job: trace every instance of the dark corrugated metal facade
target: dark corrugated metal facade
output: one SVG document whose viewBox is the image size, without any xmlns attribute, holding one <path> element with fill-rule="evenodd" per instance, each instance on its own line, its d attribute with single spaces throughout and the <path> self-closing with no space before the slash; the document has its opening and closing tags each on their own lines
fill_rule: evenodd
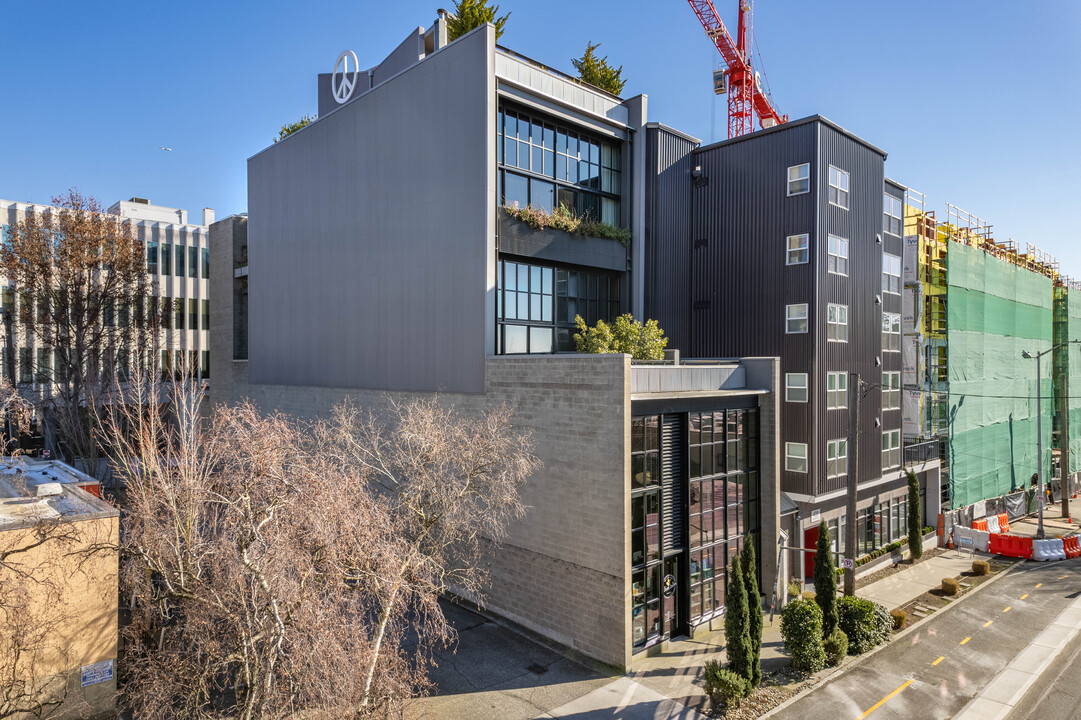
<svg viewBox="0 0 1081 720">
<path fill-rule="evenodd" d="M 900 295 L 882 295 L 883 249 L 900 256 L 901 239 L 883 234 L 883 192 L 899 196 L 902 189 L 884 184 L 884 154 L 818 116 L 703 148 L 667 163 L 690 171 L 699 165 L 702 177 L 685 181 L 677 175 L 672 179 L 690 188 L 691 205 L 668 183 L 654 181 L 650 205 L 670 204 L 667 211 L 654 206 L 647 218 L 648 257 L 658 258 L 647 274 L 647 316 L 656 318 L 689 357 L 781 356 L 781 373 L 808 373 L 808 403 L 781 402 L 781 442 L 807 443 L 809 473 L 781 472 L 784 491 L 813 496 L 844 489 L 846 476 L 826 479 L 826 441 L 848 438 L 848 410 L 826 410 L 826 372 L 858 372 L 866 385 L 861 406 L 860 484 L 882 477 L 882 431 L 901 428 L 900 411 L 881 412 L 882 371 L 900 369 L 900 352 L 883 352 L 882 312 L 900 312 Z M 847 277 L 827 272 L 827 238 L 830 233 L 849 240 L 849 271 Z M 848 342 L 828 342 L 826 316 L 830 302 L 848 306 Z M 829 165 L 849 173 L 849 206 L 847 210 L 828 203 Z M 810 324 L 806 334 L 786 334 L 785 305 L 808 303 Z M 810 162 L 810 192 L 789 197 L 787 193 L 787 168 Z M 809 262 L 787 266 L 787 236 L 809 233 Z M 651 158 L 682 148 L 659 132 L 650 137 Z M 691 237 L 685 236 L 688 217 Z M 849 387 L 849 405 L 855 391 Z"/>
<path fill-rule="evenodd" d="M 695 141 L 660 126 L 646 126 L 646 215 L 645 257 L 647 265 L 645 283 L 644 306 L 646 317 L 657 319 L 669 339 L 669 348 L 679 349 L 683 355 L 691 354 L 690 319 L 690 257 L 692 241 L 691 191 L 693 179 Z"/>
</svg>

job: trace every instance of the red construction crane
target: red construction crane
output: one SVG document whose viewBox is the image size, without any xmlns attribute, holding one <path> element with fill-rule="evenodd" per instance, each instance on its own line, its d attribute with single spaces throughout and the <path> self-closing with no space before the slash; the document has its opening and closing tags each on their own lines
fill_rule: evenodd
<svg viewBox="0 0 1081 720">
<path fill-rule="evenodd" d="M 728 86 L 729 108 L 728 137 L 732 138 L 753 132 L 753 116 L 757 115 L 761 127 L 766 128 L 788 121 L 788 116 L 779 114 L 766 93 L 761 89 L 757 75 L 753 72 L 747 42 L 752 10 L 750 0 L 740 0 L 739 7 L 737 38 L 735 43 L 721 20 L 711 0 L 687 0 L 707 33 L 719 51 L 726 65 L 725 74 Z"/>
</svg>

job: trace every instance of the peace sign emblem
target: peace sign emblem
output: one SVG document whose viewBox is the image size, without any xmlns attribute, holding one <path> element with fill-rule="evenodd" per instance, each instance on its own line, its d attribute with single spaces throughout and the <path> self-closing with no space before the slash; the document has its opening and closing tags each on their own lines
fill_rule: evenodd
<svg viewBox="0 0 1081 720">
<path fill-rule="evenodd" d="M 342 104 L 350 99 L 356 87 L 359 69 L 359 64 L 356 54 L 350 50 L 345 50 L 338 56 L 331 78 L 332 92 L 337 103 Z M 350 70 L 350 59 L 352 64 Z"/>
</svg>

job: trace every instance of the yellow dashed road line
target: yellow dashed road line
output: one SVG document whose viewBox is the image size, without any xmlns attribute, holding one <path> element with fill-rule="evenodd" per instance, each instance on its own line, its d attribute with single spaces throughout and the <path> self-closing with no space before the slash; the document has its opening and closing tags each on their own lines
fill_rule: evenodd
<svg viewBox="0 0 1081 720">
<path fill-rule="evenodd" d="M 1025 593 L 1027 594 L 1022 595 L 1020 599 L 1022 600 L 1026 599 L 1029 595 L 1030 594 Z"/>
<path fill-rule="evenodd" d="M 884 704 L 889 700 L 900 692 L 914 681 L 910 679 L 900 686 L 862 714 L 855 719 L 858 720 L 862 720 Z"/>
<path fill-rule="evenodd" d="M 1069 576 L 1065 575 L 1061 575 L 1063 576 L 1060 576 L 1056 579 L 1062 580 L 1060 579 L 1064 579 Z"/>
<path fill-rule="evenodd" d="M 940 656 L 940 657 L 933 662 L 932 661 L 932 666 L 936 666 L 944 660 L 944 656 Z"/>
<path fill-rule="evenodd" d="M 1008 606 L 1001 612 L 1006 613 L 1004 612 L 1009 612 L 1012 608 L 1012 606 Z"/>
<path fill-rule="evenodd" d="M 971 639 L 970 637 L 966 637 L 958 644 L 963 645 L 964 645 Z"/>
<path fill-rule="evenodd" d="M 1044 583 L 1039 583 L 1035 585 L 1035 589 L 1039 589 L 1043 584 Z"/>
<path fill-rule="evenodd" d="M 989 626 L 993 623 L 993 620 L 989 620 L 982 626 L 985 628 Z"/>
</svg>

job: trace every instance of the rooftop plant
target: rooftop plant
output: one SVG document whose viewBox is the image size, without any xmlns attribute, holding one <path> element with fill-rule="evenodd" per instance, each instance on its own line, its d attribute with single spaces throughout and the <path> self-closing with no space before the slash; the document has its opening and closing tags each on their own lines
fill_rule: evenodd
<svg viewBox="0 0 1081 720">
<path fill-rule="evenodd" d="M 508 215 L 525 223 L 535 229 L 553 228 L 573 234 L 615 240 L 628 248 L 631 240 L 631 231 L 621 227 L 578 215 L 561 203 L 559 207 L 550 211 L 529 206 L 523 207 L 506 205 L 502 206 Z"/>
</svg>

